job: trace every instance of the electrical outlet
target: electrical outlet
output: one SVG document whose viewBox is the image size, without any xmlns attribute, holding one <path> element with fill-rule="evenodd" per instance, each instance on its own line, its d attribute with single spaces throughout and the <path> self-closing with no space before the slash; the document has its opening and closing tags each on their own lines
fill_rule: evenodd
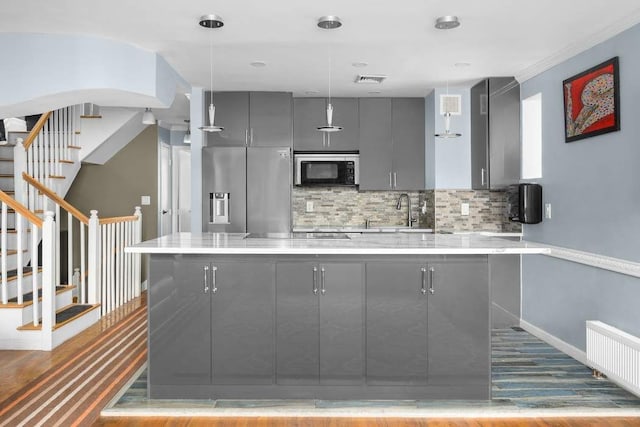
<svg viewBox="0 0 640 427">
<path fill-rule="evenodd" d="M 549 219 L 552 218 L 552 212 L 551 203 L 545 203 L 545 218 Z"/>
<path fill-rule="evenodd" d="M 306 204 L 306 212 L 314 212 L 314 202 L 312 201 L 307 201 Z"/>
<path fill-rule="evenodd" d="M 150 205 L 151 203 L 151 201 L 150 196 L 141 196 L 141 205 Z"/>
<path fill-rule="evenodd" d="M 469 203 L 461 203 L 461 210 L 460 212 L 462 216 L 468 216 L 469 214 Z"/>
</svg>

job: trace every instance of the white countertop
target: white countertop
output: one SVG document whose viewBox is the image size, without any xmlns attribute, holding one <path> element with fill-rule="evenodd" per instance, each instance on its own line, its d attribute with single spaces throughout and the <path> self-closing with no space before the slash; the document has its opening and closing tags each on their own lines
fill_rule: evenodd
<svg viewBox="0 0 640 427">
<path fill-rule="evenodd" d="M 129 253 L 170 254 L 255 254 L 281 255 L 285 254 L 330 255 L 340 254 L 367 255 L 415 255 L 438 254 L 537 254 L 550 252 L 546 246 L 536 243 L 532 243 L 476 234 L 389 233 L 349 234 L 350 240 L 289 239 L 251 238 L 245 239 L 246 233 L 177 233 L 146 241 L 124 250 Z"/>
</svg>

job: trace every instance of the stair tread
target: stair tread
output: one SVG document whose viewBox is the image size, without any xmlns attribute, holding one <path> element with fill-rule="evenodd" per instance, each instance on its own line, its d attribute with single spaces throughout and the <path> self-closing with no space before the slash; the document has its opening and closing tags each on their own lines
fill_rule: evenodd
<svg viewBox="0 0 640 427">
<path fill-rule="evenodd" d="M 14 159 L 12 158 L 0 158 L 0 161 L 13 162 L 14 162 Z"/>
<path fill-rule="evenodd" d="M 16 280 L 17 278 L 17 269 L 12 269 L 7 271 L 7 280 L 9 281 Z M 23 276 L 28 276 L 32 274 L 32 267 L 28 266 L 24 266 L 26 267 L 23 267 Z M 42 267 L 38 267 L 38 272 L 42 272 Z"/>
<path fill-rule="evenodd" d="M 63 179 L 67 178 L 65 176 L 55 175 L 50 175 L 47 177 L 54 179 Z"/>
<path fill-rule="evenodd" d="M 67 147 L 71 149 L 80 149 L 83 147 L 72 145 L 68 145 Z"/>
<path fill-rule="evenodd" d="M 87 313 L 99 307 L 100 304 L 71 304 L 62 308 L 56 312 L 56 325 L 54 326 L 54 330 L 59 328 L 69 323 Z M 31 323 L 18 327 L 18 330 L 42 330 L 42 322 L 37 326 L 35 326 Z"/>
<path fill-rule="evenodd" d="M 14 174 L 0 174 L 0 178 L 14 178 Z"/>
<path fill-rule="evenodd" d="M 17 296 L 9 299 L 7 304 L 0 304 L 0 308 L 12 308 L 23 307 L 27 306 L 32 305 L 33 301 L 33 291 L 28 292 L 23 294 L 23 303 L 19 305 Z M 60 286 L 56 286 L 56 294 L 73 289 L 75 287 L 73 286 L 58 285 Z M 38 300 L 42 300 L 42 288 L 38 288 Z"/>
</svg>

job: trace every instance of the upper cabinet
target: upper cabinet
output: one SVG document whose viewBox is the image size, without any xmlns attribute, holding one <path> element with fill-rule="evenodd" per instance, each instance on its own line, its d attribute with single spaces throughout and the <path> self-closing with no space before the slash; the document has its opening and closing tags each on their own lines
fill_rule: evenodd
<svg viewBox="0 0 640 427">
<path fill-rule="evenodd" d="M 216 109 L 215 124 L 225 128 L 222 132 L 206 134 L 208 146 L 260 146 L 264 147 L 277 146 L 291 147 L 292 141 L 292 99 L 290 93 L 280 92 L 218 92 L 213 94 Z M 205 97 L 205 111 L 210 102 L 210 92 L 206 92 Z M 206 112 L 205 123 L 209 119 Z"/>
<path fill-rule="evenodd" d="M 518 82 L 512 77 L 487 78 L 475 85 L 471 90 L 471 146 L 472 168 L 472 188 L 477 190 L 488 189 L 500 189 L 512 184 L 518 183 L 520 178 L 520 88 Z"/>
<path fill-rule="evenodd" d="M 294 108 L 293 139 L 294 149 L 298 151 L 353 151 L 358 150 L 359 138 L 359 123 L 358 102 L 357 98 L 332 98 L 331 102 L 333 109 L 333 125 L 344 127 L 342 131 L 330 133 L 318 131 L 318 127 L 327 124 L 326 112 L 328 100 L 324 98 L 294 98 L 293 104 Z"/>
<path fill-rule="evenodd" d="M 425 188 L 425 111 L 423 98 L 361 98 L 359 110 L 360 116 L 360 190 L 420 190 Z"/>
</svg>

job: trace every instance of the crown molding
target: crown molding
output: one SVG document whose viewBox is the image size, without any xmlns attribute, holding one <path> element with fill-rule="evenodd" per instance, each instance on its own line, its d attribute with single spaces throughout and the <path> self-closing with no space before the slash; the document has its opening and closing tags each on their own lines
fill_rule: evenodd
<svg viewBox="0 0 640 427">
<path fill-rule="evenodd" d="M 520 83 L 532 78 L 541 73 L 611 38 L 632 27 L 640 22 L 640 8 L 636 12 L 628 15 L 624 18 L 606 27 L 600 31 L 580 41 L 570 45 L 564 48 L 552 55 L 526 68 L 515 75 L 516 80 Z"/>
</svg>

